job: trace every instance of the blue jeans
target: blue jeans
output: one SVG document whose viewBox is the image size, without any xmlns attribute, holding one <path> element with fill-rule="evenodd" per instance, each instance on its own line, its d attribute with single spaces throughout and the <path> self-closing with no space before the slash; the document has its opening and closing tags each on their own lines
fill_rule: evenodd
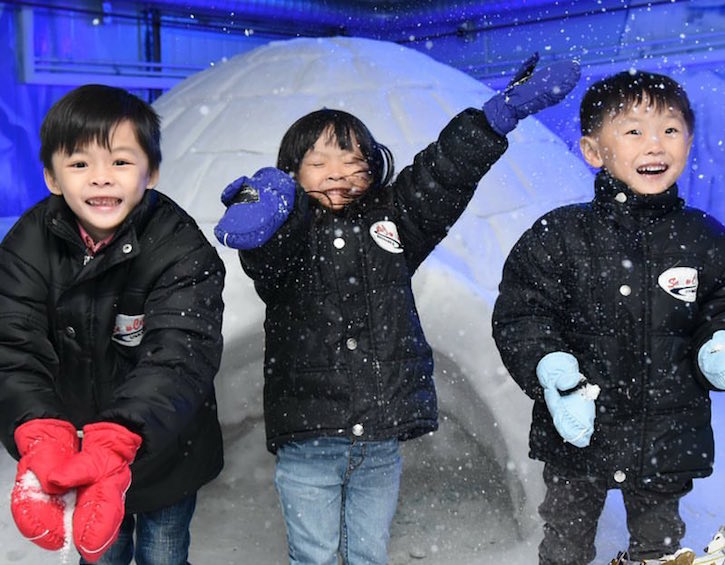
<svg viewBox="0 0 725 565">
<path fill-rule="evenodd" d="M 196 500 L 196 492 L 175 504 L 157 511 L 125 516 L 116 542 L 106 551 L 96 565 L 129 565 L 134 557 L 137 565 L 188 565 L 187 559 L 190 542 L 189 528 L 195 510 Z M 80 565 L 88 565 L 88 562 L 81 558 Z M 134 530 L 136 536 L 135 551 L 134 555 Z"/>
<path fill-rule="evenodd" d="M 275 483 L 280 499 L 287 530 L 290 563 L 296 565 L 337 565 L 338 553 L 345 565 L 384 565 L 387 561 L 387 546 L 390 535 L 390 527 L 397 505 L 402 464 L 397 440 L 374 442 L 351 441 L 344 438 L 318 438 L 285 444 L 277 452 Z"/>
</svg>

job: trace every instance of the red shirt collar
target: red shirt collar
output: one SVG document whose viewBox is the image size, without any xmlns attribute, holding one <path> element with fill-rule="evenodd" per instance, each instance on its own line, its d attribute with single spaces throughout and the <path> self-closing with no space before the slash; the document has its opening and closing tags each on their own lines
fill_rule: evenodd
<svg viewBox="0 0 725 565">
<path fill-rule="evenodd" d="M 83 227 L 80 223 L 77 223 L 80 233 L 81 237 L 85 245 L 87 250 L 90 255 L 95 255 L 97 252 L 108 244 L 112 238 L 114 234 L 112 234 L 100 241 L 96 243 L 93 239 Z"/>
</svg>

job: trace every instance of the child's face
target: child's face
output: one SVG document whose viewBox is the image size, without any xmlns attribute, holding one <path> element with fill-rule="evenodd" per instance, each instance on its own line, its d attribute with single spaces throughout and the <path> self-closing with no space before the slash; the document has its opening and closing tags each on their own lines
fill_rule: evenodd
<svg viewBox="0 0 725 565">
<path fill-rule="evenodd" d="M 46 184 L 53 194 L 62 195 L 82 226 L 95 241 L 100 241 L 112 234 L 141 200 L 145 190 L 154 186 L 158 178 L 158 171 L 149 171 L 148 157 L 136 139 L 134 128 L 129 121 L 122 121 L 110 132 L 110 150 L 94 142 L 68 155 L 61 151 L 56 151 L 52 157 L 52 170 L 44 170 Z"/>
<path fill-rule="evenodd" d="M 624 182 L 635 192 L 641 194 L 656 194 L 664 191 L 676 182 L 684 169 L 692 142 L 692 136 L 680 111 L 671 108 L 661 109 L 650 106 L 646 98 L 641 105 L 633 106 L 625 111 L 606 117 L 600 130 L 594 134 L 582 138 L 580 144 L 583 155 L 591 166 L 605 169 L 614 177 Z"/>
<path fill-rule="evenodd" d="M 312 148 L 308 150 L 301 162 L 296 178 L 299 183 L 308 194 L 326 207 L 335 210 L 340 209 L 363 194 L 370 186 L 370 174 L 368 165 L 357 145 L 356 140 L 352 139 L 354 150 L 339 149 L 336 138 L 330 137 L 326 130 L 319 137 Z"/>
</svg>

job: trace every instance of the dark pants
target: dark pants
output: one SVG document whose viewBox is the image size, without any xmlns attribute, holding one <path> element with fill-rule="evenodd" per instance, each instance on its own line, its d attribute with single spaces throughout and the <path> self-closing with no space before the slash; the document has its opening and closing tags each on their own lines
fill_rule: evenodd
<svg viewBox="0 0 725 565">
<path fill-rule="evenodd" d="M 539 512 L 544 521 L 544 537 L 539 547 L 539 565 L 583 565 L 592 561 L 596 557 L 595 539 L 598 522 L 605 504 L 608 488 L 606 479 L 563 472 L 547 464 L 544 470 L 544 479 L 547 489 L 545 498 L 539 508 Z M 629 549 L 629 559 L 636 561 L 660 557 L 664 554 L 673 553 L 680 547 L 680 542 L 685 532 L 685 525 L 679 514 L 679 500 L 692 489 L 692 481 L 686 481 L 664 492 L 623 486 L 622 494 L 627 517 L 627 525 L 630 536 Z"/>
</svg>

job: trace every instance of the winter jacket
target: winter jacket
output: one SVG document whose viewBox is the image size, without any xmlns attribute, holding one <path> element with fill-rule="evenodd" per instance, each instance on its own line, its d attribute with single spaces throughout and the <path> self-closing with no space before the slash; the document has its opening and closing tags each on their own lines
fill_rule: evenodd
<svg viewBox="0 0 725 565">
<path fill-rule="evenodd" d="M 151 511 L 173 504 L 216 476 L 224 464 L 213 382 L 221 357 L 224 265 L 191 218 L 166 196 L 151 189 L 116 232 L 110 243 L 92 258 L 88 257 L 74 216 L 62 197 L 51 195 L 23 214 L 0 245 L 0 439 L 13 457 L 19 457 L 13 438 L 14 430 L 25 421 L 38 418 L 56 418 L 72 422 L 79 429 L 86 424 L 103 421 L 117 423 L 142 436 L 143 443 L 131 468 L 133 481 L 127 496 L 127 511 Z"/>
<path fill-rule="evenodd" d="M 675 184 L 662 194 L 642 196 L 602 171 L 597 176 L 593 202 L 562 207 L 543 216 L 517 242 L 506 261 L 493 316 L 494 336 L 506 368 L 526 394 L 535 400 L 530 438 L 531 456 L 563 468 L 608 478 L 611 487 L 674 489 L 693 478 L 711 474 L 713 462 L 713 436 L 710 421 L 710 386 L 696 365 L 697 350 L 716 330 L 725 328 L 725 228 L 709 215 L 683 205 Z M 564 442 L 554 428 L 535 373 L 537 363 L 547 352 L 565 351 L 577 357 L 583 376 L 601 387 L 590 446 L 580 449 Z"/>
<path fill-rule="evenodd" d="M 293 211 L 283 226 L 268 243 L 258 249 L 240 252 L 241 263 L 266 305 L 266 333 L 264 407 L 268 449 L 273 452 L 284 442 L 317 436 L 333 436 L 371 440 L 412 438 L 437 429 L 437 406 L 431 349 L 424 335 L 414 301 L 411 279 L 415 270 L 441 240 L 466 207 L 481 177 L 507 148 L 507 140 L 492 131 L 481 110 L 469 109 L 456 116 L 444 129 L 438 139 L 415 157 L 414 164 L 403 169 L 391 186 L 368 190 L 361 198 L 337 213 L 318 205 L 298 187 Z"/>
</svg>

